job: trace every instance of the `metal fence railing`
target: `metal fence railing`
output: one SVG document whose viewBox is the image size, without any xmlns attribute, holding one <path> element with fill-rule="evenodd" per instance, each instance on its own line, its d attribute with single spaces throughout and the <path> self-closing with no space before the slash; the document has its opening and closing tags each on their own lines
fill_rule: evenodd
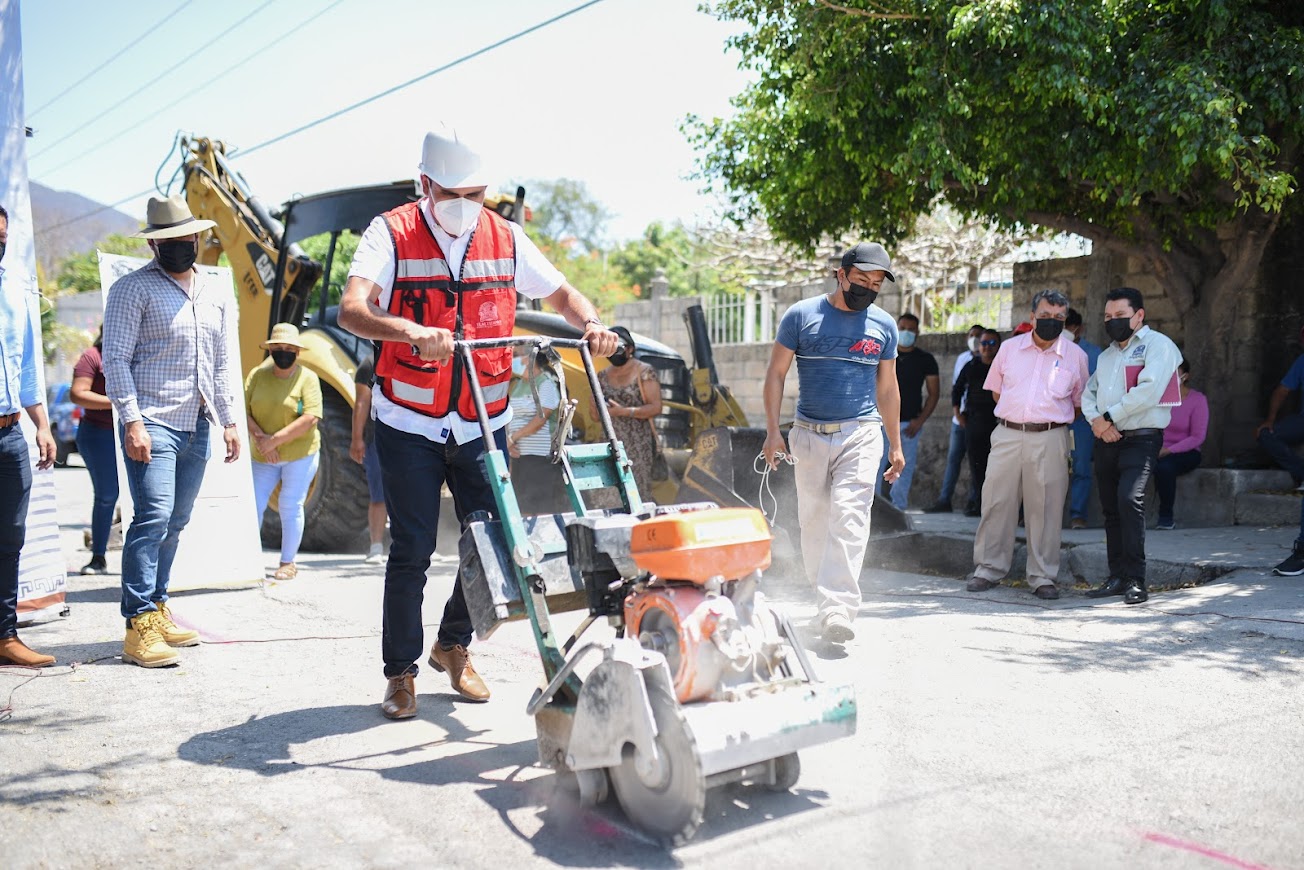
<svg viewBox="0 0 1304 870">
<path fill-rule="evenodd" d="M 702 304 L 711 343 L 717 345 L 768 343 L 774 340 L 776 323 L 774 294 L 768 290 L 749 290 L 741 294 L 720 294 L 702 299 Z"/>
</svg>

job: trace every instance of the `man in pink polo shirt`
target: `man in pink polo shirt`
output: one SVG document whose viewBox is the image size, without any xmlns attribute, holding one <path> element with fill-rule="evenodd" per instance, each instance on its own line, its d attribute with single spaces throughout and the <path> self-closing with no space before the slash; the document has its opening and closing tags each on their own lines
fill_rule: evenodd
<svg viewBox="0 0 1304 870">
<path fill-rule="evenodd" d="M 982 516 L 975 539 L 974 554 L 975 569 L 966 588 L 977 593 L 995 587 L 1009 571 L 1013 554 L 1017 516 L 1022 498 L 1027 536 L 1027 583 L 1039 599 L 1059 598 L 1054 581 L 1059 571 L 1062 515 L 1069 482 L 1068 458 L 1070 451 L 1069 428 L 1089 377 L 1087 354 L 1062 332 L 1069 307 L 1068 299 L 1056 290 L 1040 291 L 1032 300 L 1031 330 L 1003 342 L 983 386 L 996 397 L 997 428 L 992 435 L 987 474 L 982 493 Z"/>
</svg>

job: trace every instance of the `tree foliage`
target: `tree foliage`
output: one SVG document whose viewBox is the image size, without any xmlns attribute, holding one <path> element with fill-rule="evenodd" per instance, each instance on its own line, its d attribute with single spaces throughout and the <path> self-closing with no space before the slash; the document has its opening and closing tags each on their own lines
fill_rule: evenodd
<svg viewBox="0 0 1304 870">
<path fill-rule="evenodd" d="M 532 180 L 525 182 L 526 200 L 532 214 L 526 229 L 532 236 L 569 244 L 577 253 L 603 251 L 606 246 L 608 224 L 612 216 L 609 210 L 592 196 L 584 182 L 572 179 L 561 178 L 552 180 Z"/>
<path fill-rule="evenodd" d="M 814 0 L 719 0 L 711 11 L 747 26 L 732 42 L 757 77 L 735 100 L 736 115 L 728 120 L 690 121 L 706 179 L 728 196 L 735 219 L 762 213 L 779 238 L 810 247 L 826 235 L 856 229 L 891 244 L 905 237 L 938 195 L 964 215 L 979 215 L 1006 227 L 1033 224 L 1086 237 L 1099 248 L 1134 256 L 1153 270 L 1179 314 L 1185 335 L 1202 335 L 1193 363 L 1208 371 L 1233 368 L 1231 326 L 1284 209 L 1298 187 L 1304 123 L 1304 5 L 1266 0 L 1100 0 L 1094 3 L 916 0 Z M 1211 390 L 1215 418 L 1228 407 L 1230 395 Z"/>
<path fill-rule="evenodd" d="M 1304 129 L 1304 38 L 1297 6 L 1250 0 L 1120 0 L 1098 3 L 909 0 L 844 7 L 773 0 L 722 0 L 713 10 L 723 18 L 747 22 L 750 30 L 732 40 L 759 79 L 735 100 L 737 117 L 695 125 L 707 177 L 721 183 L 742 216 L 761 210 L 780 237 L 808 245 L 825 233 L 857 228 L 891 241 L 904 237 L 938 194 L 964 213 L 977 213 L 1005 223 L 1037 223 L 1095 239 L 1168 248 L 1206 243 L 1206 234 L 1251 212 L 1276 212 L 1295 187 L 1299 145 Z"/>
<path fill-rule="evenodd" d="M 329 276 L 323 276 L 329 279 L 328 290 L 328 305 L 338 304 L 341 298 L 348 274 L 360 237 L 349 231 L 344 231 L 340 235 L 336 245 Z M 325 267 L 327 256 L 329 250 L 331 234 L 323 233 L 303 240 L 299 245 L 307 255 Z M 309 308 L 313 310 L 320 293 L 320 286 L 313 291 L 312 302 Z"/>
</svg>

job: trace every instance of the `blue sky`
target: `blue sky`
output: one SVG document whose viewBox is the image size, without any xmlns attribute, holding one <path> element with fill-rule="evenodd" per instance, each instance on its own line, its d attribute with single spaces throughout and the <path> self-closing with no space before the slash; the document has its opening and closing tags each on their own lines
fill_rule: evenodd
<svg viewBox="0 0 1304 870">
<path fill-rule="evenodd" d="M 105 3 L 100 0 L 22 0 L 26 111 L 37 136 L 28 141 L 29 177 L 50 187 L 77 192 L 108 204 L 150 186 L 159 164 L 168 158 L 165 179 L 178 164 L 167 152 L 177 130 L 221 139 L 248 148 L 579 5 L 581 0 L 250 0 Z M 605 0 L 530 36 L 235 162 L 258 194 L 270 204 L 313 191 L 413 177 L 424 132 L 437 118 L 449 121 L 478 145 L 504 186 L 512 179 L 570 177 L 585 181 L 593 195 L 617 215 L 610 230 L 615 238 L 635 238 L 649 221 L 704 218 L 715 208 L 691 178 L 695 154 L 678 127 L 685 115 L 728 115 L 729 100 L 748 80 L 724 42 L 736 28 L 697 11 L 698 0 Z M 139 43 L 62 97 L 60 93 L 139 37 Z M 179 62 L 181 66 L 116 108 L 117 102 Z M 270 43 L 268 48 L 209 85 L 209 80 Z M 144 196 L 121 210 L 143 215 Z M 222 37 L 218 35 L 251 13 L 252 17 Z"/>
</svg>

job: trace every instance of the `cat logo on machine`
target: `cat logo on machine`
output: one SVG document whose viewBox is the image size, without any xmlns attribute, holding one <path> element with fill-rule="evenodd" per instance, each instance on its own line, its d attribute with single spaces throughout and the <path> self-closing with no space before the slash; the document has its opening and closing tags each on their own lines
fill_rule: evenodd
<svg viewBox="0 0 1304 870">
<path fill-rule="evenodd" d="M 276 272 L 272 259 L 259 244 L 251 242 L 246 246 L 251 260 L 261 282 L 263 293 L 271 295 Z M 257 294 L 259 288 L 254 283 L 252 276 L 244 275 L 244 281 L 251 293 Z"/>
</svg>

